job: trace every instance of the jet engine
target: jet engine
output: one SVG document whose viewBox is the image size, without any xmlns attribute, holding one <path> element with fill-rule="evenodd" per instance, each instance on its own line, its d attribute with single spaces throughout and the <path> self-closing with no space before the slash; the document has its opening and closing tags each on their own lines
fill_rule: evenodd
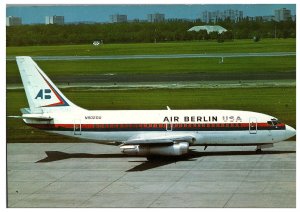
<svg viewBox="0 0 300 212">
<path fill-rule="evenodd" d="M 171 145 L 125 145 L 121 146 L 122 151 L 123 153 L 128 155 L 145 156 L 153 155 L 170 156 L 179 156 L 187 153 L 189 148 L 189 143 L 187 142 L 178 142 L 180 143 L 175 143 Z"/>
</svg>

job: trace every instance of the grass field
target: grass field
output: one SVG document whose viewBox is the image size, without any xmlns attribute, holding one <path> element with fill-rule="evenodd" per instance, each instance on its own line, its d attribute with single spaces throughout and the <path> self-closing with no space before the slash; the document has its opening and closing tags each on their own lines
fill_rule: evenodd
<svg viewBox="0 0 300 212">
<path fill-rule="evenodd" d="M 6 47 L 7 56 L 27 55 L 28 56 L 49 56 L 53 55 L 57 56 L 62 55 L 72 56 L 79 55 L 130 55 L 157 54 L 192 54 L 215 53 L 223 53 L 260 52 L 296 52 L 296 39 L 264 39 L 259 42 L 254 42 L 250 40 L 236 40 L 222 43 L 218 43 L 215 41 L 204 41 L 182 42 L 151 43 L 123 44 L 105 44 L 102 46 L 93 46 L 92 44 L 82 45 L 71 45 L 49 46 L 36 46 L 14 47 Z"/>
<path fill-rule="evenodd" d="M 265 75 L 262 79 L 295 79 L 296 61 L 296 56 L 286 56 L 282 57 L 267 57 L 225 58 L 224 63 L 220 63 L 220 58 L 197 58 L 151 59 L 119 60 L 95 60 L 73 61 L 37 61 L 38 65 L 56 82 L 73 82 L 88 77 L 88 81 L 93 78 L 99 82 L 118 82 L 126 80 L 140 82 L 159 79 L 159 75 L 164 74 L 170 77 L 163 77 L 169 81 L 178 81 L 178 77 L 184 80 L 204 80 L 199 74 L 206 75 L 212 75 L 207 77 L 213 80 L 219 73 L 224 75 L 216 80 L 236 80 L 238 75 L 245 80 L 251 75 L 261 75 L 252 79 L 258 80 L 260 76 Z M 38 55 L 110 55 L 150 54 L 207 53 L 233 52 L 237 53 L 244 52 L 252 53 L 257 52 L 296 52 L 296 39 L 267 39 L 256 43 L 250 40 L 237 40 L 230 42 L 219 43 L 211 41 L 185 42 L 175 43 L 161 43 L 123 44 L 109 44 L 99 47 L 95 47 L 91 45 L 55 46 L 7 47 L 7 56 L 18 55 L 27 55 L 31 56 Z M 16 63 L 15 61 L 6 61 L 7 67 L 6 73 L 7 75 L 7 83 L 21 83 Z M 110 75 L 112 74 L 116 77 L 106 77 L 103 81 L 100 75 Z M 198 74 L 198 76 L 188 77 L 185 79 L 184 74 Z"/>
<path fill-rule="evenodd" d="M 38 65 L 55 81 L 62 82 L 72 80 L 77 82 L 87 77 L 86 81 L 100 79 L 96 82 L 103 82 L 100 75 L 115 75 L 115 77 L 102 76 L 105 82 L 133 81 L 137 81 L 141 82 L 159 79 L 161 74 L 169 75 L 167 81 L 178 81 L 178 77 L 184 80 L 209 80 L 214 80 L 214 77 L 218 76 L 218 80 L 234 80 L 241 76 L 241 79 L 245 80 L 249 77 L 254 80 L 265 79 L 288 79 L 295 78 L 296 62 L 296 56 L 285 56 L 283 57 L 267 57 L 225 58 L 224 63 L 220 63 L 220 58 L 190 58 L 168 59 L 147 59 L 125 60 L 106 60 L 62 61 L 38 61 Z M 296 52 L 296 39 L 266 39 L 259 42 L 254 42 L 250 40 L 237 40 L 230 42 L 218 43 L 214 41 L 183 42 L 177 43 L 161 43 L 123 44 L 106 44 L 100 47 L 95 47 L 91 45 L 49 46 L 7 47 L 7 56 L 20 55 L 38 56 L 81 55 L 113 55 L 168 54 L 217 53 L 240 53 L 245 52 L 249 53 L 262 52 Z M 21 83 L 16 63 L 15 61 L 7 61 L 7 83 Z M 143 76 L 129 76 L 135 74 L 150 74 Z M 251 78 L 251 74 L 255 77 Z"/>
<path fill-rule="evenodd" d="M 64 89 L 63 91 L 69 99 L 79 106 L 89 109 L 166 109 L 167 104 L 172 109 L 225 109 L 254 111 L 269 114 L 274 116 L 294 127 L 296 126 L 296 90 L 293 86 L 286 88 L 272 88 L 218 89 L 159 89 L 151 90 L 143 89 L 139 90 L 93 91 L 86 89 Z M 55 142 L 66 141 L 74 141 L 74 139 L 45 133 L 26 126 L 21 120 L 7 118 L 7 130 L 8 142 L 28 142 L 37 141 L 41 142 L 54 140 Z M 20 115 L 19 109 L 23 107 L 27 107 L 27 101 L 23 90 L 7 90 L 7 115 Z"/>
<path fill-rule="evenodd" d="M 225 78 L 231 77 L 228 75 L 240 76 L 244 79 L 242 76 L 252 74 L 270 74 L 266 78 L 276 79 L 277 73 L 281 74 L 280 78 L 290 79 L 295 77 L 296 64 L 296 60 L 295 56 L 289 56 L 287 57 L 262 57 L 240 58 L 225 58 L 223 63 L 220 64 L 218 58 L 211 58 L 165 59 L 149 59 L 127 60 L 100 60 L 68 61 L 37 61 L 38 65 L 45 71 L 50 78 L 60 81 L 69 81 L 70 78 L 82 80 L 86 77 L 93 76 L 97 76 L 113 74 L 117 76 L 113 77 L 115 78 L 109 77 L 113 80 L 118 81 L 118 76 L 124 76 L 130 78 L 130 75 L 139 74 L 145 74 L 158 75 L 153 78 L 158 79 L 160 74 L 166 74 L 170 75 L 170 81 L 172 81 L 172 74 L 190 74 L 198 74 L 199 80 L 202 80 L 200 75 L 212 75 L 212 79 L 217 74 L 223 74 Z M 15 61 L 7 61 L 7 83 L 21 83 L 16 63 Z M 138 81 L 149 81 L 143 77 L 139 77 Z M 108 76 L 103 76 L 104 80 Z M 101 76 L 99 81 L 101 83 Z M 61 80 L 60 78 L 65 78 Z"/>
</svg>

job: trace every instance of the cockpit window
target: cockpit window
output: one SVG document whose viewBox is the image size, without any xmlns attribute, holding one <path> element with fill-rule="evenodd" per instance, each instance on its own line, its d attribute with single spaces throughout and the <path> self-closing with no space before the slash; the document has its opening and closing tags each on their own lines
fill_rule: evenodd
<svg viewBox="0 0 300 212">
<path fill-rule="evenodd" d="M 270 120 L 272 121 L 267 121 L 268 124 L 272 126 L 275 126 L 282 123 L 277 119 L 273 118 L 273 119 Z"/>
</svg>

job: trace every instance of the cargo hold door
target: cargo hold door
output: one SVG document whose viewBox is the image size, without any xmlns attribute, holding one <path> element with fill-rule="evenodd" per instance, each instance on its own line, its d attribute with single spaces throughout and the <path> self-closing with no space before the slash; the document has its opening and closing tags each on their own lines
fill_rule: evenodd
<svg viewBox="0 0 300 212">
<path fill-rule="evenodd" d="M 74 121 L 74 135 L 81 135 L 81 120 L 77 120 L 79 119 L 75 120 Z"/>
</svg>

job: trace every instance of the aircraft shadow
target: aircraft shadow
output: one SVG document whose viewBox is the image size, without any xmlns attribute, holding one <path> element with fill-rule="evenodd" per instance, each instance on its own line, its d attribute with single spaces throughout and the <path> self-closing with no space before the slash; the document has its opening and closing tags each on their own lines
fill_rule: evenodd
<svg viewBox="0 0 300 212">
<path fill-rule="evenodd" d="M 141 164 L 134 167 L 126 171 L 127 172 L 143 171 L 163 166 L 181 161 L 193 161 L 200 157 L 209 156 L 243 155 L 255 155 L 260 154 L 258 155 L 279 154 L 296 153 L 296 151 L 264 151 L 257 153 L 254 151 L 229 151 L 207 152 L 198 152 L 190 149 L 189 153 L 183 156 L 171 157 L 156 157 L 149 160 L 133 161 L 129 162 L 141 162 Z M 51 162 L 68 159 L 75 158 L 132 158 L 136 158 L 139 156 L 129 156 L 121 153 L 117 154 L 99 154 L 77 153 L 68 153 L 56 151 L 45 151 L 47 157 L 36 162 L 37 163 L 42 163 Z M 140 157 L 143 158 L 145 157 Z"/>
</svg>

